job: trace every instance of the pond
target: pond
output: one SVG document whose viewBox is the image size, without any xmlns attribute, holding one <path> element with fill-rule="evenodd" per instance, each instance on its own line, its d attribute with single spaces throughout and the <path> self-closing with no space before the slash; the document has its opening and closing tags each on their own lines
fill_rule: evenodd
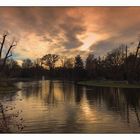
<svg viewBox="0 0 140 140">
<path fill-rule="evenodd" d="M 71 82 L 53 81 L 45 80 L 47 81 L 25 82 L 20 82 L 16 83 L 17 87 L 22 89 L 15 93 L 0 94 L 0 101 L 5 105 L 9 105 L 14 106 L 15 109 L 12 111 L 20 111 L 20 117 L 16 119 L 22 120 L 25 127 L 20 132 L 13 126 L 11 126 L 10 130 L 12 133 L 140 133 L 140 90 L 136 89 L 130 89 L 108 88 L 95 88 L 91 87 L 79 86 Z"/>
</svg>

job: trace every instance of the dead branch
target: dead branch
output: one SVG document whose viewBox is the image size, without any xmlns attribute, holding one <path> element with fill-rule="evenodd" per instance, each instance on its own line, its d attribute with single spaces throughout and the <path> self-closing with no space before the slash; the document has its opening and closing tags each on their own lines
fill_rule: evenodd
<svg viewBox="0 0 140 140">
<path fill-rule="evenodd" d="M 17 43 L 14 38 L 13 40 L 4 58 L 2 66 L 0 71 L 2 71 L 4 68 L 6 64 L 6 60 L 10 57 L 12 56 L 12 54 L 11 49 L 18 44 Z M 11 54 L 10 55 L 10 53 L 11 53 Z"/>
<path fill-rule="evenodd" d="M 8 34 L 8 32 L 4 32 L 3 37 L 1 44 L 0 51 L 0 60 L 2 56 L 2 52 L 6 38 L 6 37 Z"/>
</svg>

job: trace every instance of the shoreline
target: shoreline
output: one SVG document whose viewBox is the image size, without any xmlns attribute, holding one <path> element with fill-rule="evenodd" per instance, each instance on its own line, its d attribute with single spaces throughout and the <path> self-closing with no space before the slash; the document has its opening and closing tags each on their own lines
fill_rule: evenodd
<svg viewBox="0 0 140 140">
<path fill-rule="evenodd" d="M 126 82 L 122 83 L 124 82 L 120 83 L 116 81 L 81 81 L 77 83 L 79 84 L 77 85 L 86 86 L 99 87 L 103 87 L 110 88 L 108 87 L 117 88 L 126 88 L 131 89 L 129 88 L 134 89 L 135 88 L 140 89 L 140 84 L 134 84 L 124 83 Z"/>
<path fill-rule="evenodd" d="M 83 86 L 97 87 L 110 88 L 117 88 L 132 89 L 140 89 L 140 84 L 131 84 L 126 82 L 128 81 L 80 81 L 75 83 L 78 85 Z M 16 92 L 22 89 L 17 88 L 15 85 L 16 82 L 30 82 L 40 80 L 42 79 L 34 79 L 26 78 L 28 79 L 24 78 L 26 79 L 22 78 L 19 79 L 17 78 L 13 79 L 9 79 L 1 80 L 0 83 L 0 94 L 5 93 L 11 93 Z M 76 82 L 72 81 L 70 82 L 74 83 Z M 45 80 L 49 80 L 51 79 L 47 79 Z M 54 80 L 53 78 L 52 80 Z"/>
</svg>

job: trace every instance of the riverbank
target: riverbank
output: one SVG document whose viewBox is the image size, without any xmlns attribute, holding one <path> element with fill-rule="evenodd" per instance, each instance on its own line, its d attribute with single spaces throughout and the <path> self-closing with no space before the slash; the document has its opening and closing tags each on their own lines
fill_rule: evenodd
<svg viewBox="0 0 140 140">
<path fill-rule="evenodd" d="M 81 81 L 77 83 L 79 84 L 78 85 L 90 86 L 97 87 L 107 87 L 122 88 L 140 88 L 140 84 L 130 84 L 126 82 L 121 82 L 117 81 L 119 82 L 115 81 Z"/>
</svg>

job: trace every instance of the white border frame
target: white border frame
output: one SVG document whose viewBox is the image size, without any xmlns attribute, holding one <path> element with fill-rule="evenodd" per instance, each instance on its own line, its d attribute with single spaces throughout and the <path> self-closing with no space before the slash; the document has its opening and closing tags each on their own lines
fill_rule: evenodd
<svg viewBox="0 0 140 140">
<path fill-rule="evenodd" d="M 0 6 L 140 6 L 140 0 L 1 0 L 0 2 Z M 139 138 L 139 135 L 134 135 L 130 134 L 126 135 L 125 134 L 121 135 L 122 134 L 116 135 L 117 134 L 105 135 L 107 134 L 97 135 L 74 135 L 76 134 L 71 135 L 67 134 L 68 135 L 61 134 L 53 135 L 27 135 L 21 134 L 23 135 L 18 135 L 14 134 L 10 135 L 1 134 L 0 137 L 2 139 L 10 139 L 17 140 L 21 139 L 25 140 L 26 138 L 38 140 L 39 139 L 46 139 L 46 137 L 52 140 L 55 139 L 57 139 L 58 140 L 59 138 L 63 140 L 64 138 L 64 140 L 69 139 L 67 140 L 76 139 L 82 139 L 80 140 L 87 139 L 99 139 L 97 140 L 103 139 L 112 140 L 126 139 L 128 140 L 135 139 Z"/>
<path fill-rule="evenodd" d="M 1 0 L 0 2 L 0 6 L 140 6 L 140 0 Z"/>
</svg>

